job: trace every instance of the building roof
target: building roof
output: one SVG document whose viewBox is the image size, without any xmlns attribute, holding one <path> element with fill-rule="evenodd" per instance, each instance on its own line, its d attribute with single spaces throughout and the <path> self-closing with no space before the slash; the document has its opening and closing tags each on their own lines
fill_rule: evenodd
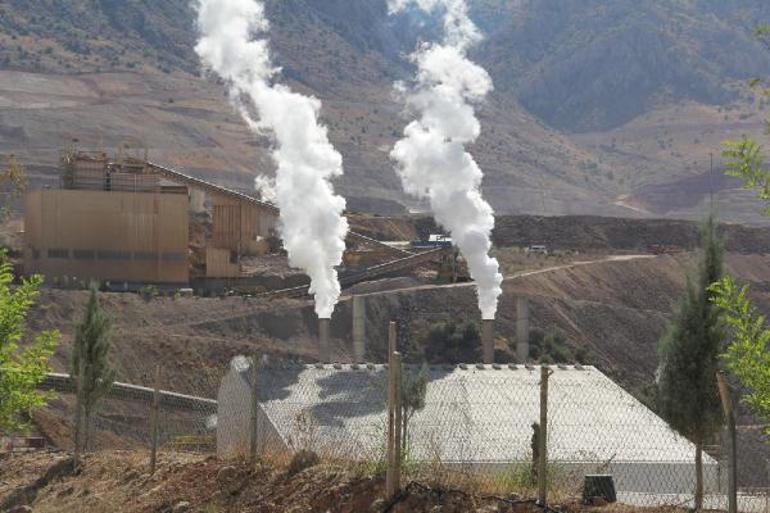
<svg viewBox="0 0 770 513">
<path fill-rule="evenodd" d="M 410 453 L 417 459 L 439 459 L 444 462 L 499 463 L 528 460 L 531 456 L 532 423 L 539 421 L 540 366 L 475 365 L 429 367 L 425 405 L 409 422 Z M 348 456 L 371 458 L 382 454 L 385 448 L 387 371 L 387 365 L 287 365 L 266 365 L 260 369 L 258 384 L 261 407 L 281 438 L 291 447 L 308 438 Z M 695 446 L 676 433 L 659 417 L 593 366 L 553 366 L 549 382 L 549 459 L 570 462 L 693 462 Z M 404 375 L 415 375 L 419 369 L 405 365 Z M 241 365 L 241 375 L 247 384 L 249 372 Z"/>
</svg>

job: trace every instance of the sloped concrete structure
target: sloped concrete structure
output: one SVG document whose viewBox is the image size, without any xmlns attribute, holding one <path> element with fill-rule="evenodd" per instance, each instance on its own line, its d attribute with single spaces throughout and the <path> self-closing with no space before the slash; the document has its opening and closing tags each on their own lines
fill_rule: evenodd
<svg viewBox="0 0 770 513">
<path fill-rule="evenodd" d="M 691 493 L 694 488 L 694 445 L 671 429 L 668 424 L 594 367 L 586 366 L 553 366 L 549 384 L 549 470 L 567 480 L 581 481 L 584 473 L 613 473 L 618 491 L 645 494 Z M 539 419 L 539 396 L 540 366 L 478 364 L 430 368 L 424 409 L 415 413 L 409 424 L 408 435 L 411 459 L 474 468 L 484 472 L 500 473 L 510 471 L 512 465 L 527 465 L 531 460 L 532 424 Z M 288 365 L 267 365 L 259 369 L 259 447 L 272 451 L 292 451 L 312 443 L 311 449 L 341 457 L 365 460 L 381 458 L 385 447 L 387 370 L 385 365 Z M 220 454 L 227 454 L 248 446 L 249 418 L 249 361 L 239 356 L 219 390 L 217 443 Z M 716 491 L 719 481 L 717 461 L 704 455 L 706 490 Z M 405 374 L 418 372 L 416 368 L 405 368 Z"/>
</svg>

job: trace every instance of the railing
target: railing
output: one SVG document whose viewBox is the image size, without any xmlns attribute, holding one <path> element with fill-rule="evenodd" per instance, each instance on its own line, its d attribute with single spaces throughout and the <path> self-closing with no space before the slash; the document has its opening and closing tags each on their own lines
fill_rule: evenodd
<svg viewBox="0 0 770 513">
<path fill-rule="evenodd" d="M 199 397 L 161 390 L 160 395 L 161 406 L 172 409 L 193 411 L 214 414 L 217 410 L 217 400 Z M 108 394 L 110 398 L 142 402 L 148 404 L 152 403 L 154 390 L 148 387 L 118 382 L 114 382 Z M 38 386 L 39 389 L 71 393 L 75 391 L 74 382 L 69 374 L 57 373 L 49 373 Z"/>
</svg>

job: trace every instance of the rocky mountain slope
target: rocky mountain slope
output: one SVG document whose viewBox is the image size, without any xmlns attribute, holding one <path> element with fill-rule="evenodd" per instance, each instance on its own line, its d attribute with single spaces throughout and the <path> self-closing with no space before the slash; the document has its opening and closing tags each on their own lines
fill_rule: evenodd
<svg viewBox="0 0 770 513">
<path fill-rule="evenodd" d="M 769 7 L 759 0 L 620 2 L 471 0 L 472 15 L 488 36 L 472 56 L 490 70 L 497 89 L 479 110 L 485 131 L 473 150 L 486 173 L 484 189 L 497 211 L 509 213 L 700 216 L 708 193 L 715 189 L 724 218 L 757 221 L 756 208 L 743 206 L 751 196 L 737 191 L 735 181 L 719 181 L 698 189 L 686 181 L 703 175 L 709 152 L 719 152 L 719 141 L 743 132 L 760 133 L 763 103 L 748 97 L 743 84 L 748 76 L 770 72 L 770 53 L 751 37 L 751 22 L 770 17 Z M 250 188 L 253 174 L 271 171 L 266 141 L 249 134 L 224 98 L 222 85 L 201 77 L 199 64 L 192 50 L 196 36 L 193 5 L 186 0 L 151 1 L 147 0 L 11 0 L 0 5 L 0 153 L 16 153 L 33 169 L 36 181 L 52 180 L 58 149 L 77 137 L 81 146 L 112 149 L 126 140 L 132 147 L 148 147 L 152 158 L 240 188 Z M 337 184 L 352 210 L 397 211 L 406 206 L 421 208 L 403 194 L 387 154 L 406 122 L 400 102 L 392 96 L 392 82 L 409 77 L 413 71 L 403 57 L 419 39 L 434 36 L 436 20 L 411 14 L 388 19 L 383 0 L 268 0 L 272 28 L 271 46 L 285 81 L 324 100 L 323 115 L 333 141 L 345 156 L 346 176 Z"/>
</svg>

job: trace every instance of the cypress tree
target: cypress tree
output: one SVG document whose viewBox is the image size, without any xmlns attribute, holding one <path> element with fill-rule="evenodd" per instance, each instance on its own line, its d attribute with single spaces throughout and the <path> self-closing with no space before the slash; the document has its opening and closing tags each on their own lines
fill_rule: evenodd
<svg viewBox="0 0 770 513">
<path fill-rule="evenodd" d="M 72 355 L 72 376 L 79 382 L 81 392 L 80 401 L 80 407 L 76 409 L 76 416 L 83 415 L 85 429 L 84 438 L 84 446 L 88 448 L 90 440 L 91 419 L 100 401 L 108 392 L 114 380 L 115 372 L 109 364 L 108 357 L 111 345 L 111 340 L 110 336 L 112 324 L 111 318 L 102 308 L 98 298 L 98 289 L 92 284 L 90 290 L 90 295 L 84 320 L 76 329 L 74 345 Z M 79 441 L 78 437 L 81 433 L 76 433 L 76 445 Z M 75 425 L 79 424 L 77 416 Z"/>
<path fill-rule="evenodd" d="M 702 458 L 703 446 L 718 430 L 721 424 L 722 416 L 716 380 L 720 352 L 725 335 L 719 309 L 711 302 L 713 293 L 709 291 L 709 286 L 720 279 L 723 273 L 724 244 L 717 234 L 715 217 L 711 214 L 702 227 L 701 240 L 701 256 L 695 281 L 688 278 L 687 289 L 664 336 L 659 343 L 658 404 L 660 413 L 675 429 L 688 438 L 696 445 L 695 466 L 696 473 L 695 510 L 701 509 L 703 498 L 703 475 Z"/>
</svg>

